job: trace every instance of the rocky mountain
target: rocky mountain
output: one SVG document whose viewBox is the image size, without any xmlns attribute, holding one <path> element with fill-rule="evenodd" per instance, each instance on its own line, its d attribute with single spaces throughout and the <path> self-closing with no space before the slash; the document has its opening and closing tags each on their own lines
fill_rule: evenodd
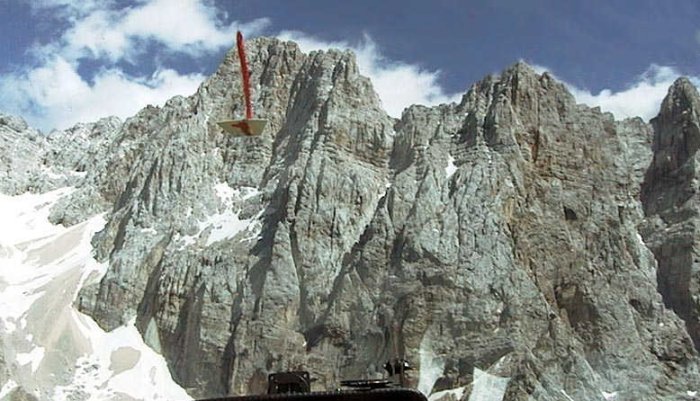
<svg viewBox="0 0 700 401">
<path fill-rule="evenodd" d="M 562 84 L 520 62 L 473 85 L 458 104 L 409 107 L 398 121 L 389 117 L 349 51 L 302 53 L 294 43 L 262 38 L 248 43 L 257 114 L 269 120 L 262 137 L 242 139 L 225 136 L 215 121 L 242 114 L 236 51 L 229 52 L 217 72 L 191 97 L 175 97 L 161 108 L 147 107 L 124 123 L 111 118 L 43 137 L 14 117 L 0 117 L 0 191 L 10 194 L 74 186 L 50 212 L 51 222 L 69 227 L 105 212 L 106 225 L 91 239 L 98 260 L 108 264 L 105 275 L 82 289 L 74 304 L 110 331 L 133 320 L 147 344 L 166 358 L 172 377 L 194 397 L 262 392 L 270 372 L 301 367 L 310 371 L 318 388 L 335 388 L 342 378 L 381 377 L 384 361 L 401 355 L 416 365 L 408 383 L 429 394 L 466 400 L 483 390 L 478 379 L 483 371 L 504 379 L 505 400 L 692 400 L 700 386 L 699 365 L 700 323 L 696 252 L 698 211 L 696 154 L 700 143 L 700 96 L 688 80 L 680 79 L 671 88 L 658 117 L 648 124 L 639 119 L 616 121 L 610 114 L 578 104 Z"/>
</svg>

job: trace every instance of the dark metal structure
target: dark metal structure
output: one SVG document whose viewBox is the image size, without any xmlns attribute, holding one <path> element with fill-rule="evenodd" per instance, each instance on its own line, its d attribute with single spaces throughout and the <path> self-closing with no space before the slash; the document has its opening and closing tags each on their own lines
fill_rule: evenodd
<svg viewBox="0 0 700 401">
<path fill-rule="evenodd" d="M 311 383 L 309 372 L 305 371 L 291 371 L 287 372 L 283 372 L 270 374 L 268 377 L 268 387 L 267 394 L 279 394 L 302 393 L 310 393 L 311 389 L 310 383 Z"/>
<path fill-rule="evenodd" d="M 283 393 L 260 395 L 238 396 L 225 397 L 209 399 L 203 401 L 427 401 L 426 397 L 421 393 L 413 389 L 401 388 L 380 388 L 382 389 L 359 390 L 300 393 Z"/>
<path fill-rule="evenodd" d="M 386 363 L 384 367 L 390 377 L 398 375 L 400 382 L 398 386 L 390 380 L 384 379 L 372 379 L 344 380 L 340 382 L 342 388 L 335 391 L 317 392 L 311 392 L 311 385 L 312 379 L 308 371 L 291 371 L 275 373 L 268 375 L 268 385 L 267 394 L 263 395 L 229 396 L 209 399 L 200 401 L 427 401 L 426 397 L 418 391 L 404 387 L 404 375 L 406 371 L 412 369 L 411 365 L 404 359 L 392 359 Z"/>
</svg>

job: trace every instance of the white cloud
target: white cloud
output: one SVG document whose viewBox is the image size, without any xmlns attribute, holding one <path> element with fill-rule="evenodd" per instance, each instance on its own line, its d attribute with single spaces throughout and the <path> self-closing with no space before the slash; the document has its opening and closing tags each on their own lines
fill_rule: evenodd
<svg viewBox="0 0 700 401">
<path fill-rule="evenodd" d="M 140 42 L 148 40 L 164 45 L 168 50 L 197 56 L 232 44 L 237 30 L 248 32 L 258 32 L 269 23 L 267 19 L 258 19 L 246 24 L 232 23 L 228 25 L 220 24 L 215 7 L 198 0 L 182 0 L 175 2 L 168 0 L 152 0 L 139 6 L 125 10 L 113 9 L 103 9 L 94 11 L 74 25 L 63 37 L 62 44 L 68 53 L 75 57 L 84 56 L 87 51 L 91 57 L 106 57 L 114 61 L 122 59 L 133 60 L 142 48 Z"/>
<path fill-rule="evenodd" d="M 240 29 L 249 36 L 259 34 L 271 23 L 265 18 L 246 23 L 223 23 L 220 14 L 213 3 L 205 0 L 139 0 L 130 7 L 118 6 L 118 2 L 89 0 L 78 2 L 66 0 L 36 0 L 28 2 L 35 11 L 48 12 L 68 27 L 55 40 L 32 49 L 37 64 L 16 72 L 0 75 L 0 107 L 2 111 L 23 116 L 32 124 L 45 131 L 55 128 L 64 129 L 78 122 L 92 121 L 112 114 L 124 118 L 132 115 L 147 104 L 161 104 L 174 95 L 190 95 L 204 78 L 201 74 L 182 74 L 165 66 L 157 66 L 155 71 L 141 75 L 130 75 L 118 67 L 124 61 L 137 66 L 144 55 L 158 61 L 160 54 L 180 52 L 196 57 L 212 53 L 233 45 L 235 31 Z M 349 48 L 355 52 L 361 72 L 370 78 L 389 115 L 399 117 L 406 106 L 414 104 L 434 105 L 459 100 L 459 95 L 445 93 L 438 82 L 439 71 L 430 71 L 411 64 L 386 59 L 369 36 L 354 46 L 346 42 L 326 42 L 298 32 L 281 32 L 278 37 L 296 41 L 305 52 L 318 49 Z M 87 77 L 79 73 L 86 62 L 101 65 L 94 76 Z M 157 45 L 157 54 L 145 54 L 147 45 Z"/>
<path fill-rule="evenodd" d="M 588 90 L 579 88 L 557 77 L 557 79 L 564 83 L 579 103 L 583 103 L 592 107 L 599 106 L 603 111 L 610 112 L 618 119 L 640 117 L 647 121 L 654 117 L 658 114 L 660 105 L 674 81 L 683 74 L 672 67 L 655 65 L 651 65 L 644 73 L 634 78 L 624 89 L 615 92 L 609 89 L 604 89 L 595 94 Z M 556 76 L 548 67 L 536 65 L 535 70 L 539 73 L 547 71 Z M 696 86 L 700 86 L 700 77 L 688 77 Z"/>
<path fill-rule="evenodd" d="M 65 18 L 74 18 L 78 16 L 85 15 L 96 9 L 103 7 L 108 3 L 111 5 L 115 0 L 84 0 L 80 1 L 70 0 L 23 0 L 29 5 L 33 11 L 41 11 L 50 10 L 54 13 L 56 13 Z"/>
<path fill-rule="evenodd" d="M 73 65 L 61 57 L 57 57 L 23 75 L 5 76 L 0 82 L 0 99 L 2 104 L 14 106 L 13 114 L 18 114 L 45 130 L 67 128 L 78 122 L 89 122 L 111 114 L 124 118 L 134 114 L 148 104 L 162 105 L 168 99 L 176 95 L 188 95 L 193 93 L 205 77 L 199 74 L 182 75 L 171 69 L 159 69 L 149 77 L 138 77 L 128 76 L 118 69 L 108 69 L 100 71 L 89 84 L 80 76 Z"/>
<path fill-rule="evenodd" d="M 158 60 L 163 53 L 184 53 L 195 57 L 216 52 L 233 45 L 234 32 L 240 28 L 249 36 L 259 34 L 270 26 L 270 21 L 263 18 L 247 23 L 224 23 L 213 2 L 205 0 L 138 0 L 130 7 L 118 6 L 114 0 L 25 0 L 35 11 L 48 12 L 68 28 L 52 42 L 31 49 L 36 59 L 33 66 L 0 76 L 0 111 L 21 115 L 41 129 L 65 128 L 79 121 L 93 121 L 104 116 L 115 115 L 124 118 L 132 115 L 147 104 L 161 104 L 174 95 L 192 94 L 204 77 L 197 73 L 179 73 L 170 67 L 157 65 L 155 70 L 139 75 L 130 75 L 119 68 L 119 63 L 125 61 L 135 65 L 145 56 Z M 277 35 L 280 39 L 295 40 L 305 52 L 334 48 L 349 49 L 355 52 L 361 72 L 371 79 L 386 111 L 397 118 L 406 107 L 413 104 L 433 105 L 459 101 L 460 94 L 446 93 L 438 81 L 440 72 L 427 70 L 416 65 L 387 59 L 369 35 L 357 43 L 325 41 L 300 32 L 284 31 Z M 606 89 L 596 93 L 565 82 L 578 101 L 611 112 L 618 118 L 638 116 L 648 120 L 657 114 L 659 106 L 669 87 L 680 74 L 673 67 L 652 65 L 646 72 L 635 78 L 624 89 L 617 91 Z M 78 74 L 85 61 L 102 65 L 94 77 L 86 77 Z M 157 45 L 157 54 L 145 54 L 146 44 Z M 700 77 L 690 77 L 694 84 L 700 85 Z M 549 68 L 534 66 L 541 73 Z"/>
<path fill-rule="evenodd" d="M 49 53 L 60 50 L 62 56 L 73 60 L 83 57 L 97 58 L 106 57 L 112 61 L 126 60 L 131 61 L 143 49 L 142 42 L 153 41 L 164 46 L 168 51 L 184 53 L 197 56 L 209 51 L 213 51 L 232 44 L 237 30 L 241 30 L 247 33 L 256 33 L 270 24 L 267 19 L 259 19 L 243 24 L 236 22 L 226 25 L 221 22 L 216 9 L 213 5 L 203 0 L 150 0 L 133 7 L 119 8 L 109 1 L 100 7 L 93 2 L 68 2 L 64 0 L 45 0 L 40 3 L 41 8 L 58 9 L 63 11 L 63 17 L 72 22 L 72 26 L 68 29 L 57 42 L 43 48 L 39 52 Z"/>
<path fill-rule="evenodd" d="M 412 104 L 435 105 L 442 103 L 457 102 L 461 99 L 461 94 L 449 94 L 445 92 L 438 82 L 440 71 L 427 71 L 415 65 L 389 60 L 382 55 L 375 42 L 367 35 L 359 44 L 353 45 L 346 42 L 327 42 L 297 31 L 284 31 L 277 35 L 280 39 L 293 41 L 299 44 L 302 51 L 307 52 L 314 50 L 327 50 L 331 48 L 350 49 L 356 54 L 359 67 L 362 74 L 368 76 L 372 81 L 374 89 L 378 94 L 387 113 L 394 117 L 400 117 L 403 110 Z"/>
<path fill-rule="evenodd" d="M 195 57 L 216 52 L 223 48 L 232 46 L 237 29 L 254 35 L 270 23 L 264 18 L 243 24 L 236 22 L 224 25 L 213 3 L 203 0 L 141 0 L 134 6 L 118 9 L 113 1 L 98 1 L 38 0 L 29 2 L 34 11 L 48 12 L 69 27 L 52 42 L 31 49 L 36 65 L 0 76 L 0 111 L 21 115 L 32 124 L 45 131 L 55 128 L 64 129 L 78 122 L 93 121 L 105 116 L 114 115 L 124 118 L 132 115 L 148 104 L 162 104 L 172 96 L 192 94 L 205 77 L 197 73 L 183 74 L 165 66 L 156 66 L 155 71 L 135 75 L 126 73 L 117 64 L 126 61 L 137 66 L 145 50 L 145 43 L 157 46 L 156 54 L 149 53 L 147 57 L 158 60 L 161 53 L 184 53 Z M 80 76 L 79 71 L 84 62 L 102 65 L 92 77 Z"/>
</svg>

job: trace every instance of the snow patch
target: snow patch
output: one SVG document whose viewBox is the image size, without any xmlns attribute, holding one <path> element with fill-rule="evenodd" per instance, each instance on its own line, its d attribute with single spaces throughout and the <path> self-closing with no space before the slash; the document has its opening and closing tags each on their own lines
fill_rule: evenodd
<svg viewBox="0 0 700 401">
<path fill-rule="evenodd" d="M 455 158 L 451 155 L 449 155 L 448 160 L 448 164 L 446 168 L 445 167 L 445 172 L 448 179 L 452 177 L 457 170 L 458 169 L 456 165 L 454 164 Z"/>
<path fill-rule="evenodd" d="M 218 183 L 214 187 L 217 196 L 220 200 L 223 206 L 223 211 L 207 216 L 204 221 L 198 221 L 199 230 L 193 235 L 177 236 L 176 239 L 180 244 L 180 250 L 192 245 L 196 244 L 203 234 L 207 233 L 205 245 L 208 246 L 216 242 L 234 238 L 239 233 L 245 231 L 251 231 L 251 235 L 243 239 L 243 241 L 258 237 L 262 224 L 258 220 L 261 213 L 249 219 L 239 219 L 240 209 L 236 207 L 242 202 L 260 194 L 259 189 L 252 187 L 242 187 L 238 189 L 234 189 L 226 183 Z"/>
<path fill-rule="evenodd" d="M 469 401 L 502 401 L 509 381 L 511 379 L 492 375 L 485 371 L 475 368 L 474 369 L 474 379 L 472 383 L 472 391 L 469 398 Z"/>
<path fill-rule="evenodd" d="M 235 190 L 226 183 L 218 183 L 214 188 L 218 197 L 219 197 L 221 201 L 227 204 L 232 200 Z"/>
<path fill-rule="evenodd" d="M 639 244 L 645 247 L 646 247 L 646 245 L 641 234 L 638 231 L 636 234 L 637 239 Z"/>
<path fill-rule="evenodd" d="M 243 201 L 251 198 L 261 193 L 257 188 L 253 187 L 241 187 L 237 189 L 232 188 L 229 184 L 224 182 L 225 183 L 219 183 L 214 186 L 214 188 L 220 200 L 228 207 L 232 206 L 235 201 Z"/>
<path fill-rule="evenodd" d="M 387 195 L 388 191 L 392 186 L 392 184 L 390 181 L 386 181 L 385 183 L 384 190 L 380 193 L 378 197 L 378 201 L 379 201 Z"/>
<path fill-rule="evenodd" d="M 53 167 L 42 166 L 41 169 L 42 173 L 49 178 L 54 180 L 65 179 L 70 176 L 74 177 L 83 178 L 88 174 L 84 171 L 73 171 L 71 170 L 60 173 L 57 173 Z"/>
<path fill-rule="evenodd" d="M 3 223 L 3 230 L 0 230 L 0 244 L 6 247 L 20 244 L 24 242 L 54 235 L 61 231 L 62 227 L 51 224 L 48 220 L 50 208 L 57 200 L 73 192 L 74 188 L 61 188 L 41 195 L 31 194 L 26 194 L 15 196 L 11 196 L 0 194 L 0 219 Z"/>
<path fill-rule="evenodd" d="M 200 233 L 198 233 L 195 235 L 187 235 L 183 236 L 178 233 L 175 236 L 175 240 L 180 243 L 180 247 L 177 249 L 181 251 L 197 242 L 197 239 Z"/>
<path fill-rule="evenodd" d="M 427 397 L 429 396 L 436 382 L 443 373 L 445 365 L 444 359 L 436 355 L 433 349 L 432 342 L 428 331 L 422 338 L 419 350 L 420 369 L 419 378 L 417 389 Z"/>
<path fill-rule="evenodd" d="M 32 373 L 35 373 L 39 365 L 44 358 L 45 350 L 43 347 L 36 347 L 28 353 L 17 354 L 15 357 L 19 365 L 22 366 L 29 364 L 31 364 Z"/>
<path fill-rule="evenodd" d="M 617 397 L 617 392 L 611 392 L 611 393 L 604 391 L 602 391 L 602 394 L 606 401 L 612 401 L 616 399 Z"/>
<path fill-rule="evenodd" d="M 60 179 L 65 178 L 65 174 L 59 174 L 55 172 L 54 171 L 52 167 L 42 166 L 42 173 L 51 179 Z"/>
<path fill-rule="evenodd" d="M 574 399 L 567 394 L 565 390 L 561 389 L 560 391 L 567 399 L 567 400 L 571 401 L 575 401 Z"/>
<path fill-rule="evenodd" d="M 147 234 L 150 235 L 157 235 L 158 233 L 158 232 L 155 228 L 151 227 L 146 227 L 148 228 L 143 228 L 141 229 L 141 233 Z"/>
<path fill-rule="evenodd" d="M 227 209 L 225 212 L 209 216 L 205 222 L 200 223 L 200 233 L 209 228 L 212 228 L 205 244 L 208 246 L 216 242 L 233 238 L 235 235 L 244 230 L 250 225 L 253 219 L 247 219 L 241 220 L 238 215 L 239 214 Z"/>
<path fill-rule="evenodd" d="M 453 401 L 457 401 L 461 400 L 467 387 L 463 386 L 458 388 L 445 390 L 433 393 L 428 398 L 429 401 L 443 401 L 448 400 Z"/>
<path fill-rule="evenodd" d="M 142 400 L 192 399 L 173 382 L 163 357 L 155 352 L 146 345 L 135 326 L 135 318 L 111 332 L 104 332 L 93 320 L 79 312 L 73 310 L 81 332 L 89 338 L 93 352 L 78 359 L 76 366 L 76 372 L 71 384 L 55 387 L 53 395 L 53 399 L 69 399 L 79 394 L 87 395 L 86 400 L 95 401 L 109 399 L 120 393 Z"/>
<path fill-rule="evenodd" d="M 5 384 L 0 391 L 0 400 L 4 399 L 5 397 L 11 393 L 14 389 L 18 387 L 18 385 L 14 380 L 10 379 Z"/>
<path fill-rule="evenodd" d="M 687 395 L 691 397 L 695 397 L 697 395 L 697 391 L 690 391 L 690 390 L 686 392 Z"/>
<path fill-rule="evenodd" d="M 16 196 L 0 195 L 0 219 L 6 228 L 0 232 L 0 333 L 6 358 L 17 362 L 10 365 L 10 379 L 0 391 L 0 399 L 17 387 L 32 389 L 33 393 L 42 399 L 73 399 L 90 400 L 113 399 L 106 394 L 122 393 L 135 399 L 192 399 L 171 378 L 165 361 L 145 344 L 132 323 L 107 334 L 90 318 L 78 312 L 73 305 L 83 284 L 97 282 L 106 273 L 107 265 L 96 261 L 92 255 L 91 238 L 107 224 L 102 215 L 95 216 L 84 222 L 70 227 L 52 225 L 48 220 L 50 209 L 57 200 L 71 192 L 70 187 L 42 194 L 27 194 Z"/>
</svg>

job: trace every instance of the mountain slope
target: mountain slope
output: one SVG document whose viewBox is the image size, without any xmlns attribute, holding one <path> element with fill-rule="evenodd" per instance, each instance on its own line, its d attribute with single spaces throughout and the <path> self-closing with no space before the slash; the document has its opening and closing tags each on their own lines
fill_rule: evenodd
<svg viewBox="0 0 700 401">
<path fill-rule="evenodd" d="M 360 75 L 352 53 L 333 51 L 302 54 L 294 43 L 261 38 L 248 43 L 256 110 L 270 122 L 260 139 L 227 138 L 214 122 L 241 113 L 238 64 L 234 51 L 191 98 L 174 97 L 162 108 L 149 107 L 121 124 L 97 130 L 83 150 L 71 152 L 90 162 L 74 191 L 52 210 L 52 220 L 71 226 L 105 210 L 106 226 L 93 239 L 97 259 L 109 264 L 103 279 L 82 289 L 76 305 L 109 331 L 134 320 L 146 343 L 166 358 L 174 379 L 195 397 L 264 391 L 268 372 L 303 367 L 310 370 L 319 388 L 334 388 L 342 378 L 379 376 L 386 359 L 403 355 L 419 369 L 408 381 L 427 393 L 456 388 L 466 398 L 485 390 L 472 383 L 484 370 L 507 379 L 506 400 L 683 399 L 699 387 L 697 351 L 693 345 L 697 316 L 692 312 L 693 286 L 676 289 L 672 273 L 688 265 L 664 250 L 665 227 L 653 217 L 668 208 L 668 157 L 694 161 L 694 147 L 663 146 L 668 137 L 697 130 L 695 110 L 699 95 L 681 82 L 674 85 L 654 125 L 635 119 L 616 122 L 611 115 L 575 103 L 563 85 L 521 63 L 472 86 L 459 104 L 408 108 L 399 121 L 387 117 L 369 81 Z M 687 202 L 688 214 L 673 209 L 673 222 L 685 228 L 698 207 Z M 50 163 L 74 167 L 75 157 L 51 158 Z M 695 181 L 690 167 L 677 188 Z M 682 238 L 695 239 L 693 229 Z"/>
</svg>

